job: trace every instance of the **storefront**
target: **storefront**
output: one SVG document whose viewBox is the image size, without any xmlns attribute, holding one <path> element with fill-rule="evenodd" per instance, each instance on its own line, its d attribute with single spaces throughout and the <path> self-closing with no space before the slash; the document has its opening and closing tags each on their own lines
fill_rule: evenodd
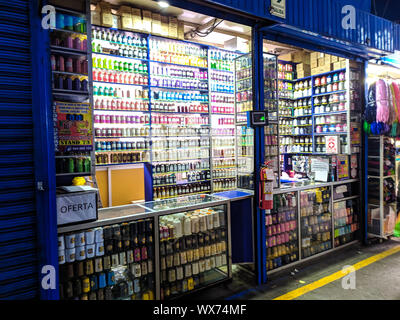
<svg viewBox="0 0 400 320">
<path fill-rule="evenodd" d="M 36 86 L 50 112 L 42 117 L 51 131 L 55 146 L 48 141 L 49 160 L 48 168 L 50 196 L 41 227 L 43 247 L 47 248 L 42 263 L 56 266 L 57 290 L 41 290 L 42 298 L 95 300 L 110 299 L 173 299 L 232 278 L 233 264 L 254 272 L 255 283 L 265 283 L 269 273 L 365 239 L 364 153 L 361 115 L 364 108 L 365 59 L 393 51 L 392 47 L 372 47 L 320 37 L 284 25 L 271 26 L 283 19 L 268 13 L 268 21 L 255 7 L 245 13 L 243 7 L 232 11 L 215 3 L 193 3 L 170 1 L 171 5 L 147 0 L 126 5 L 113 1 L 74 1 L 67 4 L 62 1 L 49 1 L 56 9 L 55 30 L 38 30 L 38 41 L 44 45 L 42 70 L 50 70 Z M 268 125 L 260 127 L 248 125 L 249 111 L 268 110 Z M 287 13 L 290 21 L 294 9 L 288 6 Z"/>
</svg>

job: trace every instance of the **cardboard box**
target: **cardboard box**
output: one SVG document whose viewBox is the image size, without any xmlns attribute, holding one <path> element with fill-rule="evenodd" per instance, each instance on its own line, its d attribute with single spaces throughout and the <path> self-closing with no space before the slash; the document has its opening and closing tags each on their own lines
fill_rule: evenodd
<svg viewBox="0 0 400 320">
<path fill-rule="evenodd" d="M 278 60 L 286 61 L 291 62 L 293 61 L 293 54 L 291 53 L 287 54 L 286 54 L 278 56 Z"/>
<path fill-rule="evenodd" d="M 323 58 L 319 58 L 318 61 L 318 67 L 322 67 L 325 66 L 325 59 Z"/>
<path fill-rule="evenodd" d="M 334 63 L 333 64 L 333 70 L 337 70 L 341 69 L 341 62 L 339 61 Z"/>
<path fill-rule="evenodd" d="M 313 61 L 317 61 L 319 57 L 319 53 L 317 52 L 312 52 L 310 55 L 310 60 Z"/>
<path fill-rule="evenodd" d="M 331 63 L 334 63 L 339 61 L 337 56 L 333 56 L 332 54 L 331 59 Z"/>
<path fill-rule="evenodd" d="M 310 70 L 298 71 L 297 74 L 297 79 L 301 79 L 302 78 L 311 76 L 311 68 Z"/>
<path fill-rule="evenodd" d="M 152 15 L 151 11 L 145 10 L 143 10 L 142 13 L 143 13 L 142 26 L 143 26 L 142 30 L 148 33 L 151 33 L 152 31 Z"/>
<path fill-rule="evenodd" d="M 310 72 L 311 70 L 311 66 L 308 64 L 302 63 L 298 63 L 300 64 L 297 64 L 296 68 L 297 72 L 306 71 Z"/>
<path fill-rule="evenodd" d="M 184 38 L 184 22 L 182 21 L 178 21 L 178 39 L 183 40 L 184 40 L 185 36 Z"/>
<path fill-rule="evenodd" d="M 318 60 L 311 60 L 310 66 L 312 70 L 313 69 L 314 69 L 318 67 Z"/>
<path fill-rule="evenodd" d="M 346 60 L 340 62 L 341 64 L 341 68 L 346 68 Z"/>
<path fill-rule="evenodd" d="M 152 34 L 159 35 L 161 35 L 161 15 L 157 13 L 152 13 L 152 22 L 151 24 L 152 26 L 151 31 L 152 29 Z"/>
<path fill-rule="evenodd" d="M 332 60 L 331 62 L 331 56 L 330 55 L 326 55 L 324 59 L 325 61 L 325 65 L 330 64 L 331 64 Z"/>
<path fill-rule="evenodd" d="M 132 28 L 135 30 L 142 31 L 143 29 L 143 25 L 141 9 L 136 8 L 132 8 L 131 10 L 132 20 Z"/>
<path fill-rule="evenodd" d="M 121 6 L 118 11 L 121 17 L 121 25 L 122 29 L 132 30 L 133 29 L 132 16 L 132 11 L 130 7 L 126 6 Z"/>
<path fill-rule="evenodd" d="M 319 74 L 319 67 L 311 69 L 311 75 L 313 76 Z"/>
<path fill-rule="evenodd" d="M 293 55 L 292 60 L 293 62 L 298 63 L 302 63 L 303 61 L 303 52 L 301 51 L 296 51 Z"/>
<path fill-rule="evenodd" d="M 110 4 L 109 4 L 105 2 L 101 2 L 100 4 L 101 8 L 101 25 L 107 27 L 113 27 L 113 16 L 112 18 L 111 8 Z"/>
<path fill-rule="evenodd" d="M 324 73 L 332 71 L 331 64 L 327 64 L 329 65 L 326 65 L 322 67 L 320 67 L 320 73 Z"/>
<path fill-rule="evenodd" d="M 173 17 L 169 17 L 168 28 L 168 36 L 174 38 L 178 38 L 178 22 L 177 18 Z"/>
<path fill-rule="evenodd" d="M 100 4 L 97 4 L 94 10 L 91 11 L 91 21 L 92 25 L 101 25 L 101 8 Z"/>
<path fill-rule="evenodd" d="M 166 16 L 161 16 L 161 35 L 167 37 L 169 36 L 169 18 Z"/>
</svg>

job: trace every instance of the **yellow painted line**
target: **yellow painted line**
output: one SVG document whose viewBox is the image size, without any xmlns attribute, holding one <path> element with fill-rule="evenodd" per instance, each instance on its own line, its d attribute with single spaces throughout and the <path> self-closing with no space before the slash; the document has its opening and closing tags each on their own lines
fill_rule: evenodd
<svg viewBox="0 0 400 320">
<path fill-rule="evenodd" d="M 309 292 L 324 286 L 347 275 L 352 271 L 355 271 L 367 266 L 384 258 L 400 251 L 400 246 L 398 246 L 378 254 L 370 257 L 357 263 L 352 266 L 354 269 L 350 267 L 348 269 L 339 271 L 318 280 L 314 282 L 296 289 L 274 299 L 272 300 L 291 300 L 296 298 Z"/>
</svg>

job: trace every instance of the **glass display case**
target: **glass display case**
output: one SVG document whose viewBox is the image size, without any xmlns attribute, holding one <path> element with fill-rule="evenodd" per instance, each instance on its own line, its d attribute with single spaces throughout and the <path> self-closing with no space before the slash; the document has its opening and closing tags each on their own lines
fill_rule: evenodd
<svg viewBox="0 0 400 320">
<path fill-rule="evenodd" d="M 77 225 L 62 227 L 58 230 L 59 236 L 58 241 L 60 273 L 60 300 L 163 300 L 172 299 L 228 279 L 232 277 L 230 223 L 230 199 L 203 194 L 199 194 L 124 206 L 100 209 L 98 221 Z"/>
<path fill-rule="evenodd" d="M 254 173 L 254 129 L 247 127 L 247 111 L 252 111 L 253 109 L 252 67 L 252 58 L 251 54 L 246 54 L 235 59 L 235 72 L 236 88 L 235 95 L 236 117 L 237 157 L 238 179 L 238 187 L 245 189 L 253 189 L 254 185 L 253 177 Z"/>
<path fill-rule="evenodd" d="M 292 192 L 290 193 L 280 194 L 274 195 L 274 208 L 270 213 L 266 213 L 266 246 L 267 250 L 266 259 L 267 257 L 266 266 L 267 270 L 272 270 L 299 260 L 299 246 L 298 221 L 297 192 Z"/>
<path fill-rule="evenodd" d="M 367 170 L 368 178 L 367 182 L 368 190 L 368 233 L 371 235 L 385 238 L 393 234 L 397 215 L 396 176 L 396 160 L 395 139 L 382 136 L 368 136 L 368 151 Z"/>
<path fill-rule="evenodd" d="M 143 205 L 147 212 L 153 212 L 158 215 L 159 244 L 160 278 L 160 300 L 166 300 L 176 298 L 186 293 L 206 287 L 211 284 L 228 279 L 231 273 L 231 264 L 229 260 L 230 241 L 229 230 L 228 205 L 226 201 L 219 197 L 203 194 L 150 202 Z"/>
<path fill-rule="evenodd" d="M 60 274 L 60 300 L 155 300 L 154 231 L 154 218 L 146 218 L 135 221 L 109 224 L 95 227 L 95 223 L 90 228 L 78 229 L 67 232 L 60 232 L 58 238 Z"/>
<path fill-rule="evenodd" d="M 330 187 L 320 187 L 322 188 L 313 189 L 300 192 L 300 218 L 301 238 L 302 258 L 306 258 L 321 252 L 328 250 L 332 248 L 332 219 L 330 197 Z"/>
</svg>

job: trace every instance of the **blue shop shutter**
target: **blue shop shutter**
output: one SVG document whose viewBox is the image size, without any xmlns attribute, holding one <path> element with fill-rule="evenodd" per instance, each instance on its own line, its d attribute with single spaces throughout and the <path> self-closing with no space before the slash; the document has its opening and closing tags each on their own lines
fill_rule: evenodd
<svg viewBox="0 0 400 320">
<path fill-rule="evenodd" d="M 0 147 L 0 299 L 29 299 L 38 297 L 38 282 L 36 232 L 36 218 L 34 192 L 33 135 L 31 83 L 30 33 L 28 0 L 16 0 L 10 1 L 0 0 Z"/>
</svg>

